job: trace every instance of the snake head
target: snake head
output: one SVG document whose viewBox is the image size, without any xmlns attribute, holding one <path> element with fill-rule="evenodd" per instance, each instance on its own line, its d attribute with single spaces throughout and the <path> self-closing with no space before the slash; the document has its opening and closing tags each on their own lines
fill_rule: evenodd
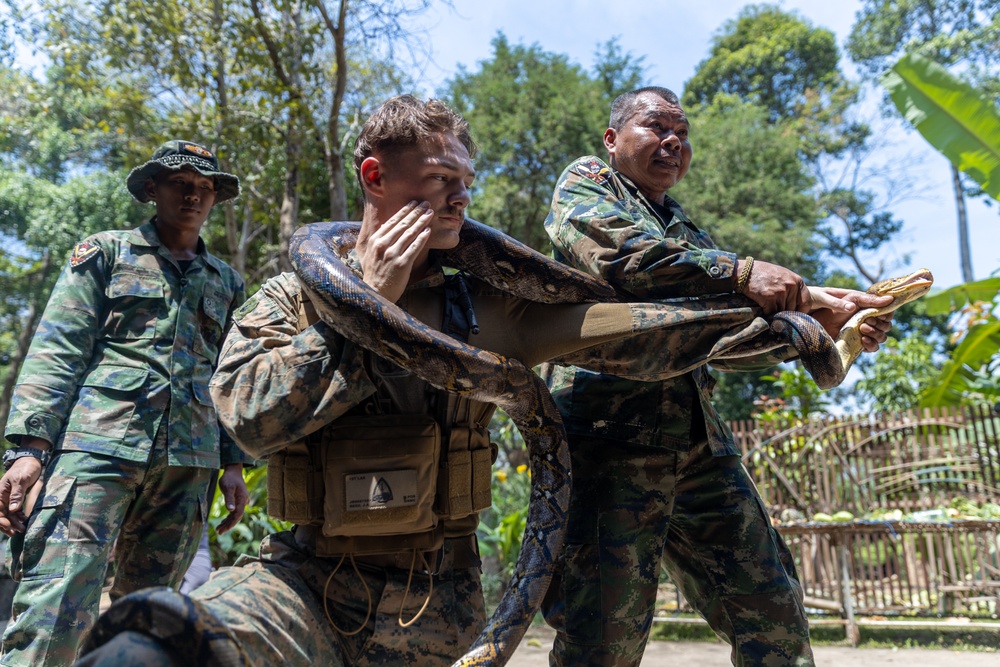
<svg viewBox="0 0 1000 667">
<path fill-rule="evenodd" d="M 928 293 L 933 283 L 933 275 L 929 269 L 922 268 L 907 275 L 878 282 L 874 284 L 868 289 L 868 293 L 880 296 L 894 296 L 893 307 L 897 307 L 921 297 Z"/>
</svg>

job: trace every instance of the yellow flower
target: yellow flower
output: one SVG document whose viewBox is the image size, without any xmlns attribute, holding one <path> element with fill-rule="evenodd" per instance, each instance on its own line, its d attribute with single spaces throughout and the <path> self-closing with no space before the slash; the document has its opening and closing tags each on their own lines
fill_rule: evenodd
<svg viewBox="0 0 1000 667">
<path fill-rule="evenodd" d="M 523 464 L 516 466 L 516 472 L 519 474 L 523 474 L 528 470 L 528 466 L 524 464 Z"/>
<path fill-rule="evenodd" d="M 502 482 L 507 482 L 507 474 L 504 470 L 499 470 L 495 473 L 497 481 Z"/>
</svg>

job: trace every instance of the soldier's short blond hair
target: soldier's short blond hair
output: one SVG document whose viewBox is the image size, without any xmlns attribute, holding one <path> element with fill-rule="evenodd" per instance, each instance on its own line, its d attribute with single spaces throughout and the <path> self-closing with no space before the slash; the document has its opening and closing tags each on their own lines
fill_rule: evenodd
<svg viewBox="0 0 1000 667">
<path fill-rule="evenodd" d="M 424 102 L 411 95 L 401 95 L 387 100 L 367 119 L 355 143 L 353 162 L 357 178 L 361 179 L 361 164 L 368 157 L 376 154 L 384 158 L 416 145 L 435 134 L 442 133 L 452 133 L 468 151 L 471 158 L 475 156 L 477 148 L 471 136 L 469 124 L 464 118 L 441 101 L 433 99 Z"/>
</svg>

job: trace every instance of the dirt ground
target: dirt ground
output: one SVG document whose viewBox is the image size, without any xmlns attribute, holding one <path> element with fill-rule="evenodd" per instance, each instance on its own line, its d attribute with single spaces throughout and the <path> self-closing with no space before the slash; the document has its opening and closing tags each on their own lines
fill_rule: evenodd
<svg viewBox="0 0 1000 667">
<path fill-rule="evenodd" d="M 834 646 L 814 646 L 817 667 L 904 667 L 998 667 L 1000 663 L 1000 653 L 913 648 L 873 649 Z M 641 667 L 710 667 L 731 665 L 728 645 L 721 642 L 689 642 L 655 641 L 648 644 Z M 548 667 L 548 654 L 552 641 L 552 632 L 546 628 L 531 628 L 508 665 L 512 667 Z"/>
</svg>

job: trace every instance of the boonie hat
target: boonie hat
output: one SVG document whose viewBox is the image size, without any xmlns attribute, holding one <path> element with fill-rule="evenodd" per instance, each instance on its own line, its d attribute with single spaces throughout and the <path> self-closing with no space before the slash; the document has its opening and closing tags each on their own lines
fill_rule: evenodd
<svg viewBox="0 0 1000 667">
<path fill-rule="evenodd" d="M 235 175 L 220 171 L 217 157 L 202 145 L 184 140 L 171 140 L 161 145 L 153 155 L 150 161 L 133 169 L 128 175 L 126 185 L 131 194 L 139 201 L 145 203 L 149 201 L 144 189 L 144 183 L 165 169 L 176 171 L 185 167 L 190 168 L 205 176 L 214 178 L 216 185 L 216 203 L 220 203 L 239 196 L 240 191 L 239 178 Z"/>
</svg>

